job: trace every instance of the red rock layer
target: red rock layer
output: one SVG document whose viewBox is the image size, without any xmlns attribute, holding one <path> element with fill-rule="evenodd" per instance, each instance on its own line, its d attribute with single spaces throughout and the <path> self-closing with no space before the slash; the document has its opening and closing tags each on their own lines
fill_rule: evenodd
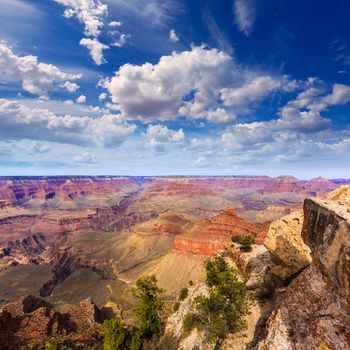
<svg viewBox="0 0 350 350">
<path fill-rule="evenodd" d="M 198 221 L 191 225 L 186 229 L 185 233 L 176 237 L 174 245 L 174 250 L 180 252 L 189 252 L 194 254 L 209 255 L 216 253 L 217 250 L 222 249 L 225 245 L 230 243 L 232 236 L 238 236 L 242 237 L 249 236 L 255 237 L 256 244 L 263 244 L 263 242 L 268 230 L 269 222 L 262 223 L 251 222 L 245 219 L 238 217 L 232 209 L 229 209 L 211 218 Z"/>
<path fill-rule="evenodd" d="M 182 228 L 179 226 L 175 224 L 171 224 L 167 223 L 168 224 L 161 224 L 158 229 L 160 234 L 165 233 L 178 234 L 182 233 Z"/>
<path fill-rule="evenodd" d="M 146 191 L 145 196 L 149 198 L 160 196 L 172 197 L 173 196 L 180 196 L 186 198 L 191 198 L 196 196 L 215 195 L 217 194 L 210 189 L 204 186 L 200 186 L 190 183 L 187 181 L 183 180 L 161 181 L 159 180 L 149 186 Z"/>
<path fill-rule="evenodd" d="M 191 253 L 191 254 L 200 255 L 212 255 L 216 254 L 218 250 L 224 249 L 225 245 L 223 243 L 219 243 L 202 241 L 196 241 L 192 239 L 184 238 L 180 236 L 178 236 L 175 241 L 174 250 L 178 252 Z"/>
<path fill-rule="evenodd" d="M 61 213 L 58 215 L 48 215 L 41 218 L 38 222 L 33 225 L 31 231 L 35 233 L 38 232 L 45 232 L 49 233 L 53 235 L 66 232 L 72 232 L 78 230 L 90 228 L 92 227 L 92 223 L 94 219 L 95 213 L 85 212 L 75 212 L 71 213 Z"/>
<path fill-rule="evenodd" d="M 70 200 L 76 196 L 80 195 L 81 196 L 102 196 L 111 194 L 111 192 L 117 192 L 122 189 L 134 186 L 137 184 L 137 180 L 130 178 L 81 178 L 64 177 L 60 178 L 44 178 L 32 179 L 0 181 L 0 200 L 8 200 L 14 202 L 21 202 L 31 200 L 29 199 L 45 200 L 53 198 L 57 198 L 63 200 Z"/>
<path fill-rule="evenodd" d="M 63 340 L 83 343 L 87 348 L 95 343 L 100 325 L 102 315 L 91 299 L 84 300 L 77 306 L 72 307 L 69 314 L 62 314 L 54 310 L 51 305 L 41 299 L 31 296 L 28 296 L 18 299 L 5 306 L 0 313 L 0 348 L 10 350 L 18 349 L 25 345 L 32 344 L 42 345 L 46 342 L 52 339 L 60 339 L 61 343 Z"/>
</svg>

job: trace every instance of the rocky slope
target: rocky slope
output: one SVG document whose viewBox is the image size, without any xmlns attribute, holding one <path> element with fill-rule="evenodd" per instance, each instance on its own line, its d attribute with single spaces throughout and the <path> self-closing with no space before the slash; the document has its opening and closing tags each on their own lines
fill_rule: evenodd
<svg viewBox="0 0 350 350">
<path fill-rule="evenodd" d="M 304 210 L 291 213 L 283 218 L 272 223 L 265 239 L 265 247 L 256 245 L 250 253 L 241 252 L 237 245 L 226 246 L 225 250 L 221 252 L 229 262 L 243 270 L 249 287 L 255 292 L 256 300 L 251 310 L 251 314 L 246 317 L 248 327 L 246 331 L 230 335 L 222 345 L 220 349 L 291 350 L 309 350 L 350 349 L 350 275 L 349 271 L 350 239 L 350 186 L 337 189 L 324 198 L 307 199 L 304 204 Z M 207 286 L 202 283 L 190 288 L 188 296 L 182 303 L 178 311 L 168 319 L 167 331 L 173 333 L 180 342 L 180 350 L 192 350 L 195 345 L 197 349 L 209 350 L 214 348 L 214 344 L 206 344 L 202 333 L 195 330 L 190 334 L 184 335 L 182 321 L 197 294 L 207 294 Z"/>
<path fill-rule="evenodd" d="M 85 349 L 95 343 L 98 335 L 100 324 L 104 317 L 102 313 L 96 306 L 91 299 L 84 300 L 77 306 L 72 306 L 68 313 L 60 313 L 54 310 L 53 306 L 41 299 L 29 295 L 25 297 L 16 299 L 4 307 L 0 313 L 0 349 L 12 350 L 16 350 L 30 344 L 43 345 L 53 339 L 59 339 L 61 344 L 65 344 L 67 348 L 76 348 Z"/>
<path fill-rule="evenodd" d="M 312 260 L 311 265 L 299 274 L 288 287 L 282 301 L 269 318 L 267 325 L 265 339 L 259 343 L 258 349 L 350 349 L 350 306 L 349 261 L 348 257 L 350 252 L 350 211 L 349 202 L 350 187 L 343 187 L 330 194 L 327 199 L 307 199 L 304 204 L 304 222 L 302 232 L 302 236 L 306 244 L 310 247 Z"/>
</svg>

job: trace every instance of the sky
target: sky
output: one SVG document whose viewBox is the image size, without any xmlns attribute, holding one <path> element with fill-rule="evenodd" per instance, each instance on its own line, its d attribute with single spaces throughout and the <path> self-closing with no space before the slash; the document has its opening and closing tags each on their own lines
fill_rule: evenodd
<svg viewBox="0 0 350 350">
<path fill-rule="evenodd" d="M 350 178 L 350 28 L 348 21 L 350 14 L 350 2 L 345 0 L 190 0 L 0 0 L 0 175 L 266 175 L 275 176 L 289 174 L 304 179 L 320 176 L 331 178 Z"/>
</svg>

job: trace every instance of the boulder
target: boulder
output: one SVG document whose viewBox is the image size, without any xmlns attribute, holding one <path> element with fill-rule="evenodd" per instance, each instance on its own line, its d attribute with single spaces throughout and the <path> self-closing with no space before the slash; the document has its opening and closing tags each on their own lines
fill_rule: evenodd
<svg viewBox="0 0 350 350">
<path fill-rule="evenodd" d="M 310 264 L 311 260 L 310 249 L 304 242 L 301 235 L 302 228 L 303 226 L 304 216 L 302 211 L 296 211 L 287 215 L 282 218 L 271 223 L 268 233 L 265 239 L 264 244 L 271 254 L 273 262 L 277 263 L 277 266 L 271 269 L 270 273 L 275 275 L 284 281 L 297 273 Z"/>
</svg>

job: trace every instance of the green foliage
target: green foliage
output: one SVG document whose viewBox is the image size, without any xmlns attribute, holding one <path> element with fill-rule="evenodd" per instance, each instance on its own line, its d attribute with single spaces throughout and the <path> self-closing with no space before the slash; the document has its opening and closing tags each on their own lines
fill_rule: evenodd
<svg viewBox="0 0 350 350">
<path fill-rule="evenodd" d="M 141 337 L 145 339 L 151 339 L 152 337 L 161 335 L 163 328 L 163 323 L 161 318 L 161 314 L 164 309 L 164 303 L 160 297 L 163 293 L 163 290 L 158 287 L 155 275 L 145 276 L 138 280 L 136 284 L 136 288 L 133 289 L 133 294 L 137 301 L 137 304 L 134 310 L 135 315 L 138 321 L 138 329 Z"/>
<path fill-rule="evenodd" d="M 182 288 L 180 292 L 178 300 L 179 299 L 181 301 L 182 301 L 187 298 L 188 294 L 188 288 Z"/>
<path fill-rule="evenodd" d="M 231 241 L 235 243 L 239 243 L 242 238 L 241 236 L 237 235 L 231 237 Z"/>
<path fill-rule="evenodd" d="M 58 350 L 58 343 L 54 341 L 50 342 L 47 342 L 45 345 L 45 350 Z"/>
<path fill-rule="evenodd" d="M 138 323 L 134 326 L 123 323 L 121 319 L 117 317 L 111 320 L 105 320 L 101 328 L 100 335 L 102 339 L 102 347 L 97 347 L 97 349 L 106 350 L 136 350 L 147 349 L 150 344 L 156 344 L 161 336 L 163 329 L 163 323 L 161 318 L 161 314 L 164 308 L 164 304 L 160 297 L 164 290 L 157 287 L 157 282 L 156 278 L 153 274 L 152 276 L 145 276 L 136 282 L 136 286 L 132 291 L 137 302 L 134 311 Z"/>
<path fill-rule="evenodd" d="M 239 243 L 241 245 L 240 249 L 245 252 L 249 252 L 252 251 L 252 244 L 256 243 L 254 238 L 250 236 L 245 236 L 247 237 L 242 238 Z"/>
<path fill-rule="evenodd" d="M 119 317 L 115 317 L 114 319 L 110 320 L 105 320 L 101 328 L 100 333 L 103 339 L 103 343 L 102 350 L 118 350 L 127 349 L 130 345 L 132 337 L 132 332 L 133 330 L 131 326 L 125 325 Z"/>
<path fill-rule="evenodd" d="M 240 272 L 231 268 L 224 258 L 220 257 L 216 257 L 206 261 L 205 266 L 207 274 L 207 282 L 210 288 L 209 296 L 205 296 L 201 295 L 195 298 L 192 311 L 184 318 L 184 327 L 186 331 L 190 331 L 194 328 L 205 331 L 208 342 L 220 341 L 226 337 L 228 333 L 233 333 L 247 328 L 243 317 L 248 314 L 250 304 L 252 299 L 252 295 L 248 290 Z"/>
<path fill-rule="evenodd" d="M 241 247 L 239 248 L 243 251 L 246 252 L 250 252 L 252 249 L 252 244 L 256 243 L 254 237 L 248 236 L 241 238 L 243 237 L 237 236 L 232 236 L 231 238 L 232 242 L 237 243 L 239 243 Z"/>
<path fill-rule="evenodd" d="M 178 311 L 180 306 L 180 302 L 178 301 L 177 300 L 174 304 L 173 309 L 174 312 Z"/>
<path fill-rule="evenodd" d="M 189 286 L 193 286 L 194 284 L 192 280 L 189 281 Z"/>
<path fill-rule="evenodd" d="M 188 294 L 188 288 L 182 288 L 178 297 L 178 298 L 173 307 L 173 311 L 175 312 L 179 310 L 180 305 L 181 301 L 182 301 L 187 298 Z"/>
</svg>

